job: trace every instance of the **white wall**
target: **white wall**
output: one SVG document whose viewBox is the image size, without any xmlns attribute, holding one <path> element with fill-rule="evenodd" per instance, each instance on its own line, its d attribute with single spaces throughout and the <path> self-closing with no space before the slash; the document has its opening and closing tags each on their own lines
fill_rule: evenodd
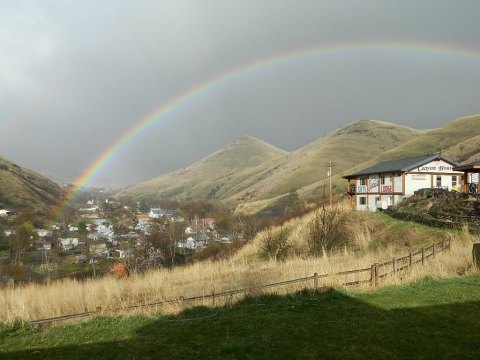
<svg viewBox="0 0 480 360">
<path fill-rule="evenodd" d="M 408 196 L 415 194 L 413 192 L 422 188 L 429 188 L 431 187 L 431 183 L 432 177 L 430 174 L 406 174 L 405 177 L 405 195 Z"/>
<path fill-rule="evenodd" d="M 396 175 L 394 178 L 393 183 L 394 181 L 394 192 L 402 192 L 403 190 L 403 179 L 402 175 Z"/>
</svg>

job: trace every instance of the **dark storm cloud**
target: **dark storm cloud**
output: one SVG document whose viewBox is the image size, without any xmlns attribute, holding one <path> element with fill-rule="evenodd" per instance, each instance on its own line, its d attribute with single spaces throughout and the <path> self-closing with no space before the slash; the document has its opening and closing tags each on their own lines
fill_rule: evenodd
<svg viewBox="0 0 480 360">
<path fill-rule="evenodd" d="M 260 1 L 44 1 L 0 2 L 0 154 L 20 164 L 59 178 L 71 179 L 79 175 L 107 148 L 134 125 L 177 96 L 218 75 L 265 58 L 306 48 L 331 44 L 405 41 L 465 47 L 480 54 L 480 25 L 476 19 L 480 4 L 472 1 Z M 374 118 L 420 128 L 433 128 L 461 116 L 479 112 L 477 96 L 480 85 L 480 59 L 421 54 L 413 52 L 377 51 L 302 58 L 242 77 L 196 98 L 186 106 L 158 121 L 157 125 L 118 154 L 96 183 L 123 185 L 147 179 L 192 163 L 242 135 L 250 134 L 287 150 L 298 148 L 334 129 L 362 118 Z"/>
</svg>

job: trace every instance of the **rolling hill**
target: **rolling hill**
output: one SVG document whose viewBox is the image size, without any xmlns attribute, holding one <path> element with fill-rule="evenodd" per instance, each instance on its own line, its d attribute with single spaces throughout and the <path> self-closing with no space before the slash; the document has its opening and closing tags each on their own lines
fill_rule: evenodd
<svg viewBox="0 0 480 360">
<path fill-rule="evenodd" d="M 155 199 L 168 198 L 180 200 L 217 199 L 223 198 L 226 192 L 244 179 L 245 174 L 249 174 L 248 170 L 257 168 L 261 164 L 275 160 L 283 156 L 286 152 L 255 138 L 248 136 L 243 136 L 234 142 L 221 149 L 192 165 L 174 172 L 127 188 L 118 193 L 117 197 L 130 196 L 135 199 Z"/>
<path fill-rule="evenodd" d="M 37 213 L 37 215 L 45 215 L 49 213 L 52 206 L 56 206 L 63 193 L 61 187 L 52 181 L 30 170 L 23 168 L 4 158 L 0 157 L 0 206 L 13 210 L 30 209 Z"/>
</svg>

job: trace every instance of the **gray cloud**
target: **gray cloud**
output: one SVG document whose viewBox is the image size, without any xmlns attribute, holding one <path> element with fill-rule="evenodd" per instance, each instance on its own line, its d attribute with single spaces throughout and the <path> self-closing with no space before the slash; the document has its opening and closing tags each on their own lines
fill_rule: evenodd
<svg viewBox="0 0 480 360">
<path fill-rule="evenodd" d="M 399 41 L 422 44 L 463 47 L 480 54 L 480 25 L 476 18 L 480 10 L 480 3 L 468 1 L 273 1 L 173 1 L 44 1 L 0 2 L 0 154 L 22 165 L 58 178 L 71 179 L 79 175 L 107 148 L 137 123 L 177 96 L 221 74 L 266 58 L 307 48 L 346 43 L 355 44 L 378 41 L 395 44 Z M 375 118 L 418 128 L 437 127 L 458 117 L 479 112 L 480 56 L 468 57 L 391 49 L 337 53 L 326 56 L 309 56 L 277 64 L 236 79 L 199 96 L 165 117 L 121 152 L 95 181 L 99 184 L 124 185 L 147 179 L 192 163 L 242 135 L 255 136 L 287 150 L 298 148 L 334 129 L 362 118 Z"/>
</svg>

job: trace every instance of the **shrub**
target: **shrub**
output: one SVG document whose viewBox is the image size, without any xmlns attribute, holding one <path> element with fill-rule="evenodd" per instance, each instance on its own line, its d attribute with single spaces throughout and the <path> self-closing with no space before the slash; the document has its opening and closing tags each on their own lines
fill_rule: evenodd
<svg viewBox="0 0 480 360">
<path fill-rule="evenodd" d="M 110 269 L 110 273 L 118 278 L 127 278 L 130 276 L 130 272 L 126 266 L 122 263 L 117 263 Z"/>
<path fill-rule="evenodd" d="M 343 209 L 337 206 L 331 207 L 323 206 L 315 212 L 313 219 L 308 226 L 307 241 L 310 255 L 316 256 L 320 256 L 326 251 L 331 251 L 343 247 L 348 243 L 350 233 L 348 229 L 347 222 L 348 219 L 347 214 Z"/>
<path fill-rule="evenodd" d="M 265 232 L 261 240 L 260 247 L 260 252 L 262 256 L 277 261 L 283 261 L 287 259 L 290 253 L 292 246 L 289 240 L 289 236 L 290 232 L 286 227 L 281 227 L 278 229 L 270 229 Z"/>
</svg>

